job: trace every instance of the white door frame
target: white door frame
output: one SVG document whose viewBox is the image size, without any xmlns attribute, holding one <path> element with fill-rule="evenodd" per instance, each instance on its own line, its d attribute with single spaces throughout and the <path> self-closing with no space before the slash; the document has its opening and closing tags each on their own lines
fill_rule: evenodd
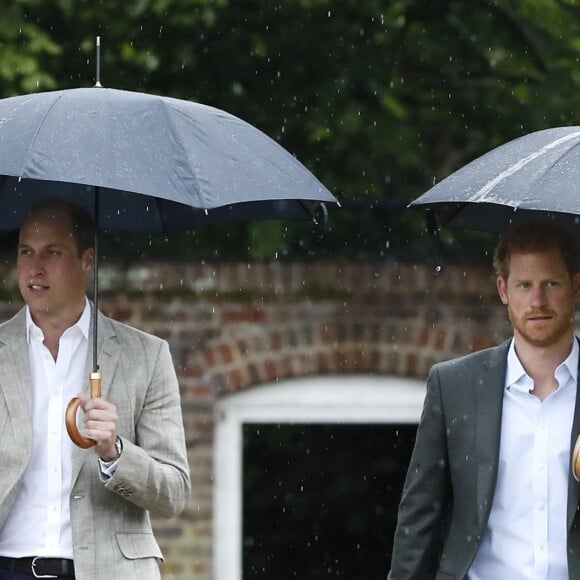
<svg viewBox="0 0 580 580">
<path fill-rule="evenodd" d="M 279 382 L 225 397 L 216 404 L 214 451 L 214 497 L 213 562 L 214 580 L 240 580 L 242 571 L 242 426 L 246 423 L 418 423 L 425 394 L 424 381 L 406 378 L 362 375 L 343 375 L 339 376 L 318 376 Z"/>
</svg>

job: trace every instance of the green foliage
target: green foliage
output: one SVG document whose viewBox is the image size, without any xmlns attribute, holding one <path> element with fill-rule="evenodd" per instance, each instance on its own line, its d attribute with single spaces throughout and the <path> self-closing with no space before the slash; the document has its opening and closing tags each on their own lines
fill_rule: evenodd
<svg viewBox="0 0 580 580">
<path fill-rule="evenodd" d="M 26 8 L 27 2 L 20 2 L 4 7 L 3 12 L 4 23 L 11 23 L 0 28 L 0 92 L 4 96 L 11 96 L 16 94 L 53 89 L 56 84 L 54 77 L 48 72 L 43 70 L 41 62 L 45 57 L 55 57 L 59 55 L 59 46 L 51 40 L 50 35 L 31 22 Z"/>
<path fill-rule="evenodd" d="M 331 210 L 329 226 L 322 240 L 306 224 L 250 225 L 231 229 L 234 245 L 224 241 L 223 252 L 244 250 L 257 258 L 294 254 L 353 257 L 361 255 L 382 257 L 419 256 L 426 245 L 422 216 L 401 208 L 438 180 L 495 146 L 520 135 L 548 127 L 576 123 L 576 99 L 579 89 L 580 30 L 577 26 L 580 4 L 572 0 L 348 0 L 342 4 L 331 0 L 131 0 L 123 3 L 112 0 L 23 0 L 10 2 L 3 12 L 7 25 L 0 32 L 0 95 L 92 85 L 95 77 L 94 36 L 102 37 L 101 83 L 110 87 L 164 94 L 217 106 L 243 118 L 273 137 L 311 169 L 340 199 L 401 200 L 395 212 Z M 199 251 L 213 234 L 198 232 Z"/>
</svg>

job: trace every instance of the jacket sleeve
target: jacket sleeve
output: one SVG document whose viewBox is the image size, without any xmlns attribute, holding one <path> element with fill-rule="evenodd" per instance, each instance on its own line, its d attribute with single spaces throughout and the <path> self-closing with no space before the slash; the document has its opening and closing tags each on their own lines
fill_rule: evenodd
<svg viewBox="0 0 580 580">
<path fill-rule="evenodd" d="M 151 370 L 147 375 L 148 384 L 138 386 L 146 390 L 142 402 L 134 412 L 134 433 L 125 435 L 120 431 L 123 446 L 123 451 L 114 475 L 105 484 L 106 488 L 122 496 L 128 501 L 159 516 L 172 517 L 182 511 L 186 505 L 190 494 L 190 479 L 178 383 L 167 341 L 155 341 L 155 351 L 148 353 L 149 359 L 146 364 Z M 143 380 L 145 375 L 135 372 L 136 380 Z"/>
<path fill-rule="evenodd" d="M 399 507 L 389 580 L 431 580 L 436 576 L 444 538 L 446 517 L 451 503 L 451 490 L 444 409 L 442 403 L 438 369 L 436 364 L 431 370 L 427 383 L 427 391 L 423 409 Z"/>
</svg>

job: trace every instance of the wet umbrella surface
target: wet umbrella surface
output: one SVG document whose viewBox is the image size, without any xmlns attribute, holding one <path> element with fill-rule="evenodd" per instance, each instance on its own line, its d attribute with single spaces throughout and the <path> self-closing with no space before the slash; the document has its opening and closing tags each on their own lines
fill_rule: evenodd
<svg viewBox="0 0 580 580">
<path fill-rule="evenodd" d="M 236 220 L 309 218 L 314 215 L 321 202 L 337 202 L 328 190 L 293 156 L 258 129 L 236 117 L 213 107 L 166 97 L 104 88 L 86 88 L 28 95 L 0 100 L 0 229 L 17 229 L 29 204 L 47 195 L 71 197 L 93 211 L 95 187 L 99 190 L 98 225 L 106 229 L 154 233 L 169 233 L 211 223 Z"/>
<path fill-rule="evenodd" d="M 511 141 L 492 150 L 450 175 L 411 203 L 411 207 L 422 207 L 434 212 L 440 225 L 499 233 L 505 230 L 510 224 L 542 215 L 549 215 L 566 225 L 574 227 L 579 223 L 580 205 L 580 126 L 555 128 L 534 132 Z"/>
</svg>

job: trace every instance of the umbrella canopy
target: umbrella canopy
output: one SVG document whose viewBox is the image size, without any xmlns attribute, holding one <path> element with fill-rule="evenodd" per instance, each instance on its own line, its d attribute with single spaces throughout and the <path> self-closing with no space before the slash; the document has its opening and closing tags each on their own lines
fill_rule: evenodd
<svg viewBox="0 0 580 580">
<path fill-rule="evenodd" d="M 421 207 L 434 212 L 440 225 L 499 233 L 513 223 L 542 215 L 548 215 L 570 227 L 577 227 L 580 222 L 580 126 L 570 126 L 537 131 L 521 137 L 495 148 L 447 177 L 411 203 L 410 207 Z"/>
<path fill-rule="evenodd" d="M 97 228 L 157 234 L 176 232 L 218 222 L 263 219 L 312 218 L 325 202 L 337 202 L 330 192 L 296 159 L 274 141 L 253 126 L 219 109 L 166 97 L 99 87 L 27 95 L 0 100 L 0 229 L 18 229 L 30 205 L 46 198 L 61 197 L 74 199 L 93 213 Z M 76 415 L 81 399 L 74 398 L 65 412 L 67 429 L 74 442 L 81 447 L 93 446 L 94 442 L 81 436 L 76 423 Z M 93 321 L 93 372 L 91 376 L 91 397 L 101 396 L 101 381 L 97 360 L 97 318 L 95 307 Z M 95 268 L 94 301 L 98 305 L 98 259 Z"/>
<path fill-rule="evenodd" d="M 29 205 L 46 196 L 71 197 L 93 212 L 95 187 L 99 189 L 99 207 L 96 219 L 100 228 L 157 234 L 174 232 L 218 222 L 242 220 L 311 218 L 323 202 L 337 202 L 328 190 L 293 156 L 258 129 L 236 117 L 216 108 L 172 98 L 128 91 L 92 87 L 26 95 L 0 100 L 0 229 L 17 229 Z"/>
</svg>

